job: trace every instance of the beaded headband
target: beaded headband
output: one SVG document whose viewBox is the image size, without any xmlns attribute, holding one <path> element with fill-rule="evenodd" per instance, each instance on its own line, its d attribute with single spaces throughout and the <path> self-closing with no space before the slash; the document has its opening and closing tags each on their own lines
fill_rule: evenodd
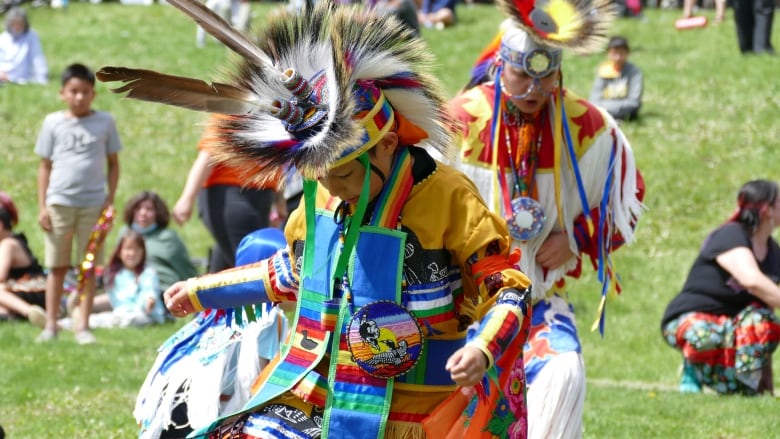
<svg viewBox="0 0 780 439">
<path fill-rule="evenodd" d="M 499 50 L 499 56 L 502 60 L 516 68 L 521 69 L 526 72 L 529 76 L 536 78 L 542 78 L 547 76 L 560 68 L 561 64 L 562 54 L 561 50 L 543 46 L 530 38 L 524 31 L 514 27 L 509 29 L 503 34 Z"/>
</svg>

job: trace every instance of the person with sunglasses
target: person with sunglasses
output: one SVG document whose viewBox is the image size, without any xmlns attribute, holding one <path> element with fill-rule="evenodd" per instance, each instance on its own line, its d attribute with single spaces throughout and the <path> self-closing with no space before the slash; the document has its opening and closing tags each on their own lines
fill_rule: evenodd
<svg viewBox="0 0 780 439">
<path fill-rule="evenodd" d="M 634 238 L 634 228 L 642 211 L 643 183 L 629 144 L 612 116 L 564 88 L 561 69 L 562 50 L 514 23 L 506 21 L 493 55 L 485 56 L 486 65 L 465 90 L 450 102 L 450 111 L 462 127 L 456 142 L 461 147 L 456 166 L 472 179 L 491 208 L 505 219 L 513 239 L 513 247 L 521 249 L 520 269 L 531 277 L 533 311 L 531 333 L 524 350 L 525 372 L 528 382 L 529 438 L 568 438 L 581 436 L 585 386 L 584 364 L 572 306 L 568 297 L 570 285 L 567 279 L 581 276 L 583 260 L 590 259 L 602 280 L 601 310 L 608 291 L 619 288 L 610 257 L 613 251 Z M 603 330 L 603 313 L 599 313 L 597 327 Z"/>
</svg>

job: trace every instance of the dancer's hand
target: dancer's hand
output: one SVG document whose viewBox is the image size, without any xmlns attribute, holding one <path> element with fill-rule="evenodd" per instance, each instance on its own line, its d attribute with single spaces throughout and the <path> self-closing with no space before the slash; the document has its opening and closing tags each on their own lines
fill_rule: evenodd
<svg viewBox="0 0 780 439">
<path fill-rule="evenodd" d="M 484 353 L 475 347 L 465 346 L 454 353 L 448 360 L 446 364 L 445 369 L 450 372 L 452 378 L 455 383 L 461 386 L 471 386 L 477 384 L 483 377 L 487 368 L 488 361 Z"/>
<path fill-rule="evenodd" d="M 567 234 L 563 232 L 552 232 L 545 240 L 540 247 L 536 255 L 536 262 L 543 267 L 550 269 L 555 269 L 561 266 L 575 256 L 569 245 L 569 240 Z"/>
<path fill-rule="evenodd" d="M 195 312 L 194 307 L 190 299 L 186 281 L 180 281 L 170 286 L 163 295 L 166 308 L 176 317 L 184 317 Z"/>
</svg>

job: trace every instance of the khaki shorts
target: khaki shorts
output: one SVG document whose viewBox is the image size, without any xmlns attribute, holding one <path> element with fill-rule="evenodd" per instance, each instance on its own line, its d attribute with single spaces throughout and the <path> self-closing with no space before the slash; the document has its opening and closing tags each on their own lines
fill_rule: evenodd
<svg viewBox="0 0 780 439">
<path fill-rule="evenodd" d="M 52 230 L 46 233 L 45 244 L 45 265 L 49 268 L 69 267 L 80 264 L 83 260 L 91 233 L 102 211 L 102 206 L 86 207 L 76 207 L 57 205 L 49 205 L 48 209 L 51 221 Z M 95 255 L 95 265 L 102 265 L 103 259 L 102 244 Z M 73 245 L 74 236 L 77 242 L 77 252 L 74 258 Z"/>
</svg>

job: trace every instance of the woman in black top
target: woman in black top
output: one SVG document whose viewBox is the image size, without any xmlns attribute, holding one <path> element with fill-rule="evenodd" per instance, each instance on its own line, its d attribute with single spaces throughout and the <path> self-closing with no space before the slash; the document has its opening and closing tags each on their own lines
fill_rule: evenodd
<svg viewBox="0 0 780 439">
<path fill-rule="evenodd" d="M 32 253 L 23 234 L 13 233 L 12 228 L 18 221 L 18 212 L 11 198 L 5 192 L 0 192 L 0 318 L 7 318 L 12 314 L 22 316 L 41 328 L 45 326 L 46 317 L 43 307 L 45 303 L 45 277 L 42 268 Z"/>
<path fill-rule="evenodd" d="M 775 316 L 774 308 L 780 306 L 780 248 L 771 233 L 780 223 L 780 199 L 777 182 L 756 180 L 744 184 L 738 194 L 737 209 L 727 222 L 708 235 L 690 271 L 682 290 L 667 306 L 661 325 L 664 338 L 671 346 L 681 350 L 684 358 L 684 371 L 681 391 L 700 391 L 702 384 L 711 387 L 719 393 L 736 393 L 748 395 L 773 391 L 772 380 L 771 356 L 780 341 L 780 320 Z"/>
</svg>

